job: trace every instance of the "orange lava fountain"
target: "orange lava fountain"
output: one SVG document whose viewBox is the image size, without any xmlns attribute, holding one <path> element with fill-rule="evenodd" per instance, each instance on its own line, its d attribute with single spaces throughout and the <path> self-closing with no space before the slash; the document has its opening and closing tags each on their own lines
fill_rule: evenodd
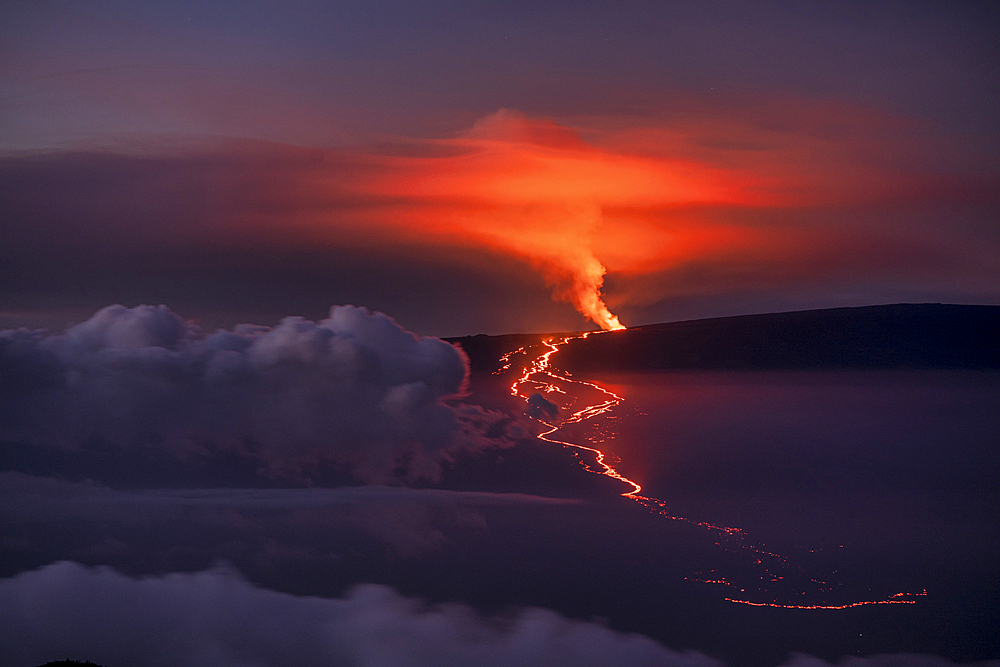
<svg viewBox="0 0 1000 667">
<path fill-rule="evenodd" d="M 794 595 L 796 599 L 776 600 L 769 584 L 783 581 L 790 575 L 801 577 L 805 571 L 800 567 L 790 565 L 787 557 L 765 550 L 762 546 L 753 544 L 743 529 L 718 525 L 674 515 L 668 510 L 666 502 L 657 498 L 641 495 L 641 485 L 623 475 L 608 461 L 608 455 L 600 449 L 551 437 L 564 427 L 606 414 L 624 401 L 622 397 L 595 383 L 572 378 L 570 374 L 556 369 L 551 364 L 551 359 L 561 346 L 572 340 L 606 332 L 587 332 L 543 340 L 542 345 L 546 350 L 525 365 L 511 386 L 511 393 L 528 401 L 530 393 L 561 394 L 571 398 L 570 390 L 574 387 L 595 389 L 604 400 L 577 408 L 569 417 L 551 422 L 535 416 L 531 417 L 548 429 L 536 436 L 541 440 L 572 449 L 586 471 L 616 479 L 631 488 L 620 495 L 638 503 L 654 514 L 668 520 L 684 522 L 707 530 L 716 536 L 716 545 L 730 552 L 750 557 L 750 565 L 759 575 L 760 585 L 748 592 L 746 584 L 742 587 L 713 572 L 709 577 L 687 577 L 690 581 L 724 586 L 738 590 L 748 597 L 753 594 L 772 597 L 763 601 L 725 596 L 726 601 L 753 606 L 813 610 L 836 610 L 870 605 L 915 604 L 915 598 L 928 595 L 926 589 L 919 593 L 896 593 L 883 598 L 837 604 L 827 603 L 806 604 L 798 602 L 807 595 L 821 596 L 834 590 L 837 585 L 809 576 L 809 590 L 802 588 L 786 592 L 786 598 Z M 495 374 L 501 374 L 511 369 L 514 355 L 528 354 L 529 347 L 521 347 L 500 357 L 501 367 Z M 588 451 L 595 461 L 592 465 L 579 456 Z M 609 330 L 626 328 L 614 318 L 615 327 Z"/>
</svg>

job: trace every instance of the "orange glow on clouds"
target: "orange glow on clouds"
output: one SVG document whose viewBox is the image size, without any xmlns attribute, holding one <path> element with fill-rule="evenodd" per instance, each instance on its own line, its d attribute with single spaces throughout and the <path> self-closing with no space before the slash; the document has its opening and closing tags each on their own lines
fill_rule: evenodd
<svg viewBox="0 0 1000 667">
<path fill-rule="evenodd" d="M 794 273 L 823 267 L 808 257 L 830 251 L 831 229 L 812 224 L 813 212 L 908 196 L 922 179 L 913 124 L 873 113 L 799 101 L 773 109 L 740 110 L 729 117 L 698 118 L 696 113 L 668 120 L 627 122 L 604 119 L 583 119 L 578 130 L 504 109 L 475 123 L 471 129 L 456 138 L 398 142 L 379 152 L 326 153 L 327 165 L 311 171 L 299 195 L 319 203 L 296 218 L 339 242 L 377 242 L 380 238 L 430 248 L 437 246 L 479 247 L 518 257 L 536 268 L 558 297 L 606 330 L 622 326 L 605 305 L 602 290 L 608 269 L 626 278 L 668 271 L 692 261 L 790 267 L 781 279 L 796 280 Z M 670 283 L 645 280 L 617 293 L 622 302 L 648 303 L 664 297 Z M 834 237 L 863 239 L 870 230 L 847 216 L 833 227 Z M 897 168 L 905 161 L 911 172 Z M 905 236 L 887 228 L 887 235 Z"/>
<path fill-rule="evenodd" d="M 553 289 L 556 297 L 572 303 L 581 313 L 607 331 L 624 327 L 607 308 L 600 293 L 607 268 L 601 258 L 604 244 L 617 266 L 627 269 L 652 265 L 687 248 L 733 240 L 741 243 L 746 237 L 735 232 L 703 231 L 678 243 L 678 235 L 649 227 L 642 212 L 662 207 L 701 204 L 754 205 L 762 198 L 718 170 L 690 161 L 641 156 L 598 149 L 583 142 L 575 133 L 548 120 L 531 120 L 516 112 L 502 110 L 476 123 L 472 130 L 458 139 L 432 141 L 432 147 L 450 152 L 429 157 L 382 157 L 374 178 L 370 173 L 348 185 L 358 193 L 395 202 L 385 220 L 392 227 L 488 247 L 520 256 L 536 266 Z M 621 217 L 610 236 L 604 232 L 606 207 L 625 207 L 638 212 L 638 220 Z"/>
</svg>

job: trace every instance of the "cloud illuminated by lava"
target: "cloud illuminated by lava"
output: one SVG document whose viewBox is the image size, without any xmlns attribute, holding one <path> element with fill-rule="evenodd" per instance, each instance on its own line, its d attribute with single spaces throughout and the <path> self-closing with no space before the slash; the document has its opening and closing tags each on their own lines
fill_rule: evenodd
<svg viewBox="0 0 1000 667">
<path fill-rule="evenodd" d="M 369 265 L 383 284 L 394 279 L 385 267 L 412 261 L 440 267 L 461 266 L 500 285 L 482 308 L 502 312 L 500 328 L 537 328 L 550 311 L 539 308 L 532 275 L 512 286 L 515 273 L 532 266 L 558 296 L 607 329 L 616 325 L 610 309 L 635 319 L 674 317 L 673 303 L 735 299 L 771 298 L 784 307 L 795 293 L 838 294 L 847 299 L 912 298 L 893 286 L 905 285 L 924 295 L 960 290 L 966 300 L 994 299 L 999 268 L 995 242 L 996 175 L 972 153 L 940 139 L 919 122 L 834 102 L 790 98 L 731 100 L 727 105 L 674 100 L 644 117 L 533 118 L 507 109 L 487 116 L 451 138 L 399 139 L 328 150 L 234 139 L 164 145 L 138 154 L 79 153 L 7 158 L 0 165 L 9 180 L 0 204 L 23 222 L 8 241 L 25 268 L 11 275 L 35 275 L 43 265 L 58 269 L 53 243 L 64 241 L 63 261 L 77 262 L 81 246 L 110 257 L 167 256 L 164 250 L 244 252 L 254 266 L 295 264 L 302 252 L 329 253 L 331 266 L 346 254 L 379 259 Z M 433 303 L 443 292 L 427 283 L 392 287 L 415 302 Z M 343 300 L 366 302 L 372 290 Z"/>
<path fill-rule="evenodd" d="M 337 191 L 368 203 L 333 223 L 342 232 L 353 224 L 369 233 L 380 227 L 422 243 L 468 244 L 518 256 L 536 267 L 559 297 L 606 330 L 621 326 L 605 305 L 601 292 L 607 270 L 633 276 L 654 273 L 696 258 L 789 259 L 820 243 L 808 224 L 788 224 L 773 213 L 890 199 L 915 182 L 891 163 L 914 151 L 911 142 L 893 139 L 901 148 L 870 156 L 873 135 L 904 135 L 915 129 L 902 120 L 857 111 L 800 105 L 779 111 L 757 110 L 757 117 L 699 120 L 688 118 L 636 125 L 583 120 L 581 131 L 505 109 L 484 118 L 456 138 L 405 143 L 393 153 L 355 156 L 363 168 L 335 169 L 335 176 L 319 176 L 312 186 L 320 190 L 335 180 Z"/>
<path fill-rule="evenodd" d="M 693 161 L 640 156 L 597 149 L 583 142 L 576 133 L 549 120 L 532 120 L 517 112 L 502 110 L 477 122 L 470 131 L 458 138 L 430 142 L 439 154 L 428 156 L 385 156 L 378 160 L 379 169 L 347 185 L 356 194 L 394 200 L 390 225 L 416 228 L 423 234 L 461 239 L 519 255 L 538 267 L 559 299 L 564 299 L 605 330 L 622 326 L 605 305 L 600 293 L 606 269 L 595 248 L 595 239 L 604 221 L 603 209 L 608 206 L 649 208 L 705 203 L 754 204 L 762 198 L 724 178 L 718 171 Z M 642 245 L 641 231 L 632 230 L 616 238 L 614 243 L 634 247 Z"/>
</svg>

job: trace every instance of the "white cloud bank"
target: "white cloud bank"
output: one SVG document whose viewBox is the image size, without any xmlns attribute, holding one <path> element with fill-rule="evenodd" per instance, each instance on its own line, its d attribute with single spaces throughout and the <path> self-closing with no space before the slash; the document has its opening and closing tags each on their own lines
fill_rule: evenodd
<svg viewBox="0 0 1000 667">
<path fill-rule="evenodd" d="M 332 461 L 350 466 L 358 476 L 376 482 L 394 475 L 435 477 L 440 459 L 456 449 L 484 447 L 486 429 L 502 417 L 474 406 L 445 404 L 464 390 L 468 364 L 461 350 L 435 337 L 417 337 L 383 314 L 352 306 L 334 306 L 327 319 L 317 323 L 296 317 L 286 318 L 273 328 L 245 324 L 209 335 L 162 306 L 109 306 L 59 336 L 25 329 L 0 331 L 0 439 L 27 444 L 75 448 L 87 443 L 123 448 L 151 448 L 183 458 L 221 449 L 252 453 L 272 469 L 290 469 Z"/>
</svg>

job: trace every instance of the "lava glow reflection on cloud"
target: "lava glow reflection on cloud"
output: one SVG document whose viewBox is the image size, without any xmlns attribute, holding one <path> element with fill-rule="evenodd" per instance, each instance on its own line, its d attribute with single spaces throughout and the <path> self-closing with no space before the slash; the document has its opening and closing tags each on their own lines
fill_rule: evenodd
<svg viewBox="0 0 1000 667">
<path fill-rule="evenodd" d="M 816 252 L 830 252 L 830 228 L 804 212 L 910 198 L 924 178 L 917 129 L 903 121 L 857 110 L 832 110 L 800 101 L 776 121 L 768 115 L 769 124 L 749 113 L 746 119 L 687 120 L 683 118 L 648 122 L 645 127 L 617 127 L 610 119 L 587 119 L 576 129 L 504 109 L 482 119 L 459 137 L 408 142 L 382 153 L 361 151 L 346 160 L 355 166 L 321 170 L 315 189 L 331 188 L 353 199 L 352 210 L 322 211 L 314 225 L 370 235 L 378 230 L 425 245 L 462 245 L 486 248 L 523 259 L 540 271 L 555 293 L 605 330 L 618 327 L 601 294 L 608 270 L 627 278 L 669 270 L 695 261 L 745 267 L 770 263 L 797 265 Z M 837 226 L 835 235 L 862 245 L 871 225 L 854 228 L 848 220 Z M 880 247 L 892 245 L 891 237 L 907 238 L 887 222 L 879 222 Z M 625 300 L 640 302 L 664 297 L 633 286 Z M 879 135 L 890 135 L 893 142 L 872 154 Z M 898 166 L 908 160 L 908 172 Z"/>
<path fill-rule="evenodd" d="M 999 269 L 991 224 L 996 196 L 995 175 L 954 146 L 947 147 L 924 126 L 861 109 L 837 108 L 805 100 L 784 100 L 778 108 L 747 103 L 726 108 L 673 108 L 641 118 L 565 117 L 556 121 L 503 110 L 483 118 L 467 130 L 443 138 L 399 139 L 322 149 L 234 139 L 103 153 L 63 153 L 5 162 L 14 178 L 3 205 L 25 216 L 12 241 L 23 249 L 25 267 L 66 264 L 36 250 L 56 239 L 75 239 L 61 252 L 69 258 L 116 249 L 125 255 L 224 251 L 246 255 L 255 267 L 270 261 L 279 272 L 303 255 L 379 257 L 383 264 L 467 268 L 497 287 L 497 297 L 482 299 L 483 310 L 503 308 L 512 324 L 492 325 L 502 331 L 530 328 L 546 289 L 605 329 L 616 328 L 613 312 L 629 324 L 677 319 L 688 305 L 700 316 L 725 312 L 926 298 L 972 301 L 994 300 Z M 443 292 L 416 280 L 405 303 L 432 304 Z M 368 303 L 390 290 L 387 286 L 350 292 L 341 300 Z M 469 334 L 485 325 L 469 321 Z M 579 329 L 577 319 L 558 326 Z M 262 271 L 272 285 L 282 279 Z M 535 304 L 527 306 L 525 282 Z"/>
<path fill-rule="evenodd" d="M 603 206 L 647 207 L 710 202 L 738 203 L 740 196 L 711 169 L 693 162 L 619 154 L 587 146 L 571 132 L 548 121 L 532 121 L 519 114 L 503 110 L 480 121 L 466 137 L 439 143 L 458 150 L 457 154 L 422 158 L 396 157 L 386 159 L 384 173 L 357 185 L 370 194 L 425 204 L 395 214 L 423 230 L 444 237 L 451 236 L 517 254 L 538 266 L 558 297 L 569 302 L 603 329 L 613 330 L 623 327 L 602 301 L 601 290 L 606 268 L 595 252 L 595 237 L 604 220 Z M 647 245 L 624 229 L 616 238 L 630 250 Z"/>
</svg>

